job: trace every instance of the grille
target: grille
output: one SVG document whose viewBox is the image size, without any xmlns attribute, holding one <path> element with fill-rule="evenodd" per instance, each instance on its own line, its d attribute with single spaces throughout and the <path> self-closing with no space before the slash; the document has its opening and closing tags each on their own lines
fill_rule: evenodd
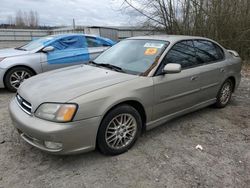
<svg viewBox="0 0 250 188">
<path fill-rule="evenodd" d="M 31 115 L 31 111 L 32 107 L 30 103 L 24 99 L 18 94 L 16 96 L 17 103 L 22 110 L 28 114 Z"/>
</svg>

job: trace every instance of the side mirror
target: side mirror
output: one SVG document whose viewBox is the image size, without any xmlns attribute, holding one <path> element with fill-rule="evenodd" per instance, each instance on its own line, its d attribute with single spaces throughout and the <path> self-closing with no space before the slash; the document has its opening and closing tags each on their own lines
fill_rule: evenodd
<svg viewBox="0 0 250 188">
<path fill-rule="evenodd" d="M 52 46 L 48 46 L 42 49 L 44 50 L 41 51 L 46 52 L 50 52 L 54 50 L 54 47 Z"/>
<path fill-rule="evenodd" d="M 179 64 L 174 63 L 170 63 L 166 65 L 165 66 L 163 69 L 163 73 L 166 74 L 180 73 L 181 71 L 181 65 Z"/>
</svg>

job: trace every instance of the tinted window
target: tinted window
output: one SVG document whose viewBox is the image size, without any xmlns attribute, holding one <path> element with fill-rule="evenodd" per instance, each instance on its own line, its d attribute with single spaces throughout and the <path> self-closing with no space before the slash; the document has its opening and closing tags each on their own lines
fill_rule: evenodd
<svg viewBox="0 0 250 188">
<path fill-rule="evenodd" d="M 164 59 L 162 65 L 162 67 L 168 63 L 176 63 L 181 64 L 182 68 L 187 68 L 195 66 L 199 64 L 199 62 L 197 62 L 195 51 L 192 41 L 183 41 L 174 45 L 167 54 Z"/>
<path fill-rule="evenodd" d="M 88 47 L 100 47 L 105 46 L 102 41 L 99 40 L 95 38 L 91 37 L 86 37 L 86 39 Z"/>
<path fill-rule="evenodd" d="M 214 44 L 215 47 L 217 52 L 218 58 L 218 60 L 220 60 L 224 59 L 224 53 L 222 49 L 220 48 L 222 47 L 217 46 L 219 45 Z"/>
<path fill-rule="evenodd" d="M 209 41 L 201 40 L 195 40 L 194 42 L 194 46 L 196 50 L 198 60 L 204 63 L 207 63 L 220 60 L 223 59 L 223 53 L 222 49 L 218 46 Z"/>
</svg>

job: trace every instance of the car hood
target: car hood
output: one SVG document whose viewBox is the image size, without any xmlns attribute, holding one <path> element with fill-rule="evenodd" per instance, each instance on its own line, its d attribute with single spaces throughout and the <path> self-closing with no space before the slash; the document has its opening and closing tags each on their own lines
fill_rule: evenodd
<svg viewBox="0 0 250 188">
<path fill-rule="evenodd" d="M 29 79 L 22 83 L 18 90 L 19 95 L 32 104 L 32 109 L 35 110 L 41 103 L 48 102 L 66 102 L 77 97 L 99 89 L 103 88 L 126 81 L 139 77 L 135 75 L 131 75 L 110 70 L 104 68 L 100 68 L 87 65 L 81 65 L 79 66 L 74 66 L 56 70 L 37 75 Z"/>
<path fill-rule="evenodd" d="M 12 57 L 13 56 L 25 55 L 30 53 L 30 51 L 28 51 L 18 50 L 13 48 L 10 48 L 6 49 L 1 49 L 0 52 L 0 58 Z"/>
</svg>

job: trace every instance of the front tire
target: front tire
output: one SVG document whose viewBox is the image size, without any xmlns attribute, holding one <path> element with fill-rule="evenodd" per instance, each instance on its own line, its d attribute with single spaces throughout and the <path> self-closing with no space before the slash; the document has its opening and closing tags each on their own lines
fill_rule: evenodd
<svg viewBox="0 0 250 188">
<path fill-rule="evenodd" d="M 104 118 L 102 122 L 98 131 L 97 140 L 97 144 L 99 149 L 103 154 L 110 155 L 117 155 L 125 152 L 129 150 L 134 144 L 138 138 L 141 132 L 142 126 L 142 122 L 141 117 L 137 110 L 131 106 L 127 105 L 121 105 L 111 110 Z"/>
<path fill-rule="evenodd" d="M 21 83 L 26 79 L 27 79 L 34 75 L 33 71 L 25 67 L 17 67 L 10 69 L 6 74 L 4 78 L 4 82 L 6 89 L 12 92 L 16 92 Z"/>
<path fill-rule="evenodd" d="M 233 86 L 234 86 L 232 81 L 229 79 L 227 79 L 222 85 L 219 92 L 217 96 L 217 101 L 216 99 L 215 107 L 219 108 L 223 108 L 230 102 L 233 91 Z"/>
</svg>

